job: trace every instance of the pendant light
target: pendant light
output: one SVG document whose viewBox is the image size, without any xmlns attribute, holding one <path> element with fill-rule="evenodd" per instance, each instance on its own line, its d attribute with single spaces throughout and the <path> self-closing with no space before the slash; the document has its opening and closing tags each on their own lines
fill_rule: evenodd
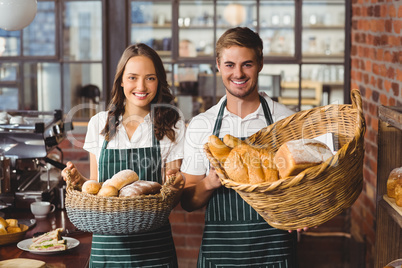
<svg viewBox="0 0 402 268">
<path fill-rule="evenodd" d="M 226 21 L 232 26 L 237 26 L 244 22 L 246 18 L 246 10 L 244 6 L 240 4 L 236 3 L 231 3 L 225 7 L 223 15 Z"/>
<path fill-rule="evenodd" d="M 13 31 L 20 30 L 28 26 L 32 22 L 36 15 L 37 9 L 37 0 L 0 0 L 0 28 L 9 31 Z"/>
</svg>

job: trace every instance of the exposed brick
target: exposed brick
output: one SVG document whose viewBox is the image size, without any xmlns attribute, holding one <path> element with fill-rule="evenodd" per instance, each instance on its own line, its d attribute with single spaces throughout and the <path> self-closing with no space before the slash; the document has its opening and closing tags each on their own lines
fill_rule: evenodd
<svg viewBox="0 0 402 268">
<path fill-rule="evenodd" d="M 392 83 L 392 88 L 391 86 L 394 96 L 399 97 L 400 97 L 399 92 L 400 92 L 399 88 L 399 84 L 397 83 Z"/>
<path fill-rule="evenodd" d="M 372 94 L 372 99 L 374 102 L 378 102 L 379 98 L 379 92 L 377 91 L 373 91 Z"/>
</svg>

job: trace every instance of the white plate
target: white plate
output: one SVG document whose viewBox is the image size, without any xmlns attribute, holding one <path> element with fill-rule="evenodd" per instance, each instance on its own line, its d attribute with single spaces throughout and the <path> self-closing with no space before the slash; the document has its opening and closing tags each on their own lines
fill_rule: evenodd
<svg viewBox="0 0 402 268">
<path fill-rule="evenodd" d="M 67 237 L 62 237 L 62 239 L 65 239 L 67 244 L 67 249 L 65 250 L 42 251 L 34 250 L 30 250 L 29 247 L 33 242 L 32 243 L 32 238 L 21 241 L 17 244 L 17 247 L 22 250 L 31 252 L 32 253 L 42 255 L 59 254 L 72 249 L 76 247 L 80 244 L 79 240 L 73 238 Z"/>
</svg>

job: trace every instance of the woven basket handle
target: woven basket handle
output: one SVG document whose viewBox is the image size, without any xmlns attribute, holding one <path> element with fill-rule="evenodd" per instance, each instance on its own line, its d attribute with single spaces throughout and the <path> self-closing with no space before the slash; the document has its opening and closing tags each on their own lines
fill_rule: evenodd
<svg viewBox="0 0 402 268">
<path fill-rule="evenodd" d="M 162 199 L 165 200 L 170 197 L 173 193 L 169 186 L 173 185 L 175 181 L 176 177 L 176 175 L 172 175 L 171 177 L 170 175 L 164 184 L 161 190 Z"/>
<path fill-rule="evenodd" d="M 354 88 L 351 92 L 352 107 L 357 110 L 358 114 L 357 126 L 355 136 L 359 137 L 363 135 L 361 134 L 364 133 L 366 128 L 364 115 L 363 113 L 362 100 L 361 95 L 359 90 L 355 89 Z"/>
</svg>

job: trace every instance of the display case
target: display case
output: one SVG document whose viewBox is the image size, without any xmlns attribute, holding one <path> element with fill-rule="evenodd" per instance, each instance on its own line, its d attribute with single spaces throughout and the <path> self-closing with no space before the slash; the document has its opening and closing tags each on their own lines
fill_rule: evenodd
<svg viewBox="0 0 402 268">
<path fill-rule="evenodd" d="M 216 0 L 197 1 L 193 0 L 170 0 L 136 1 L 130 0 L 129 29 L 131 43 L 142 42 L 148 44 L 156 50 L 164 61 L 174 93 L 178 99 L 189 99 L 185 101 L 177 101 L 179 108 L 190 111 L 190 107 L 181 107 L 179 102 L 188 104 L 192 95 L 194 105 L 201 105 L 195 100 L 203 97 L 202 79 L 212 74 L 214 81 L 209 84 L 213 85 L 212 102 L 200 103 L 203 107 L 208 108 L 219 100 L 221 84 L 215 62 L 215 45 L 217 40 L 227 29 L 238 26 L 247 27 L 259 33 L 264 45 L 264 67 L 260 74 L 259 88 L 286 105 L 297 111 L 331 103 L 341 104 L 348 102 L 349 90 L 348 76 L 349 70 L 349 61 L 345 60 L 349 50 L 349 27 L 344 27 L 350 23 L 350 7 L 347 1 L 335 0 L 322 1 L 312 0 L 297 1 L 253 0 L 242 1 Z M 188 90 L 181 87 L 185 85 L 182 80 L 184 67 L 193 69 L 193 88 L 190 95 Z M 314 97 L 311 96 L 311 88 L 313 84 Z"/>
<path fill-rule="evenodd" d="M 377 184 L 377 196 L 376 209 L 377 213 L 376 224 L 375 266 L 377 268 L 382 268 L 392 261 L 402 257 L 402 207 L 397 207 L 392 198 L 387 198 L 387 180 L 390 173 L 394 168 L 402 167 L 402 107 L 391 107 L 379 106 L 378 144 L 378 161 Z"/>
</svg>

